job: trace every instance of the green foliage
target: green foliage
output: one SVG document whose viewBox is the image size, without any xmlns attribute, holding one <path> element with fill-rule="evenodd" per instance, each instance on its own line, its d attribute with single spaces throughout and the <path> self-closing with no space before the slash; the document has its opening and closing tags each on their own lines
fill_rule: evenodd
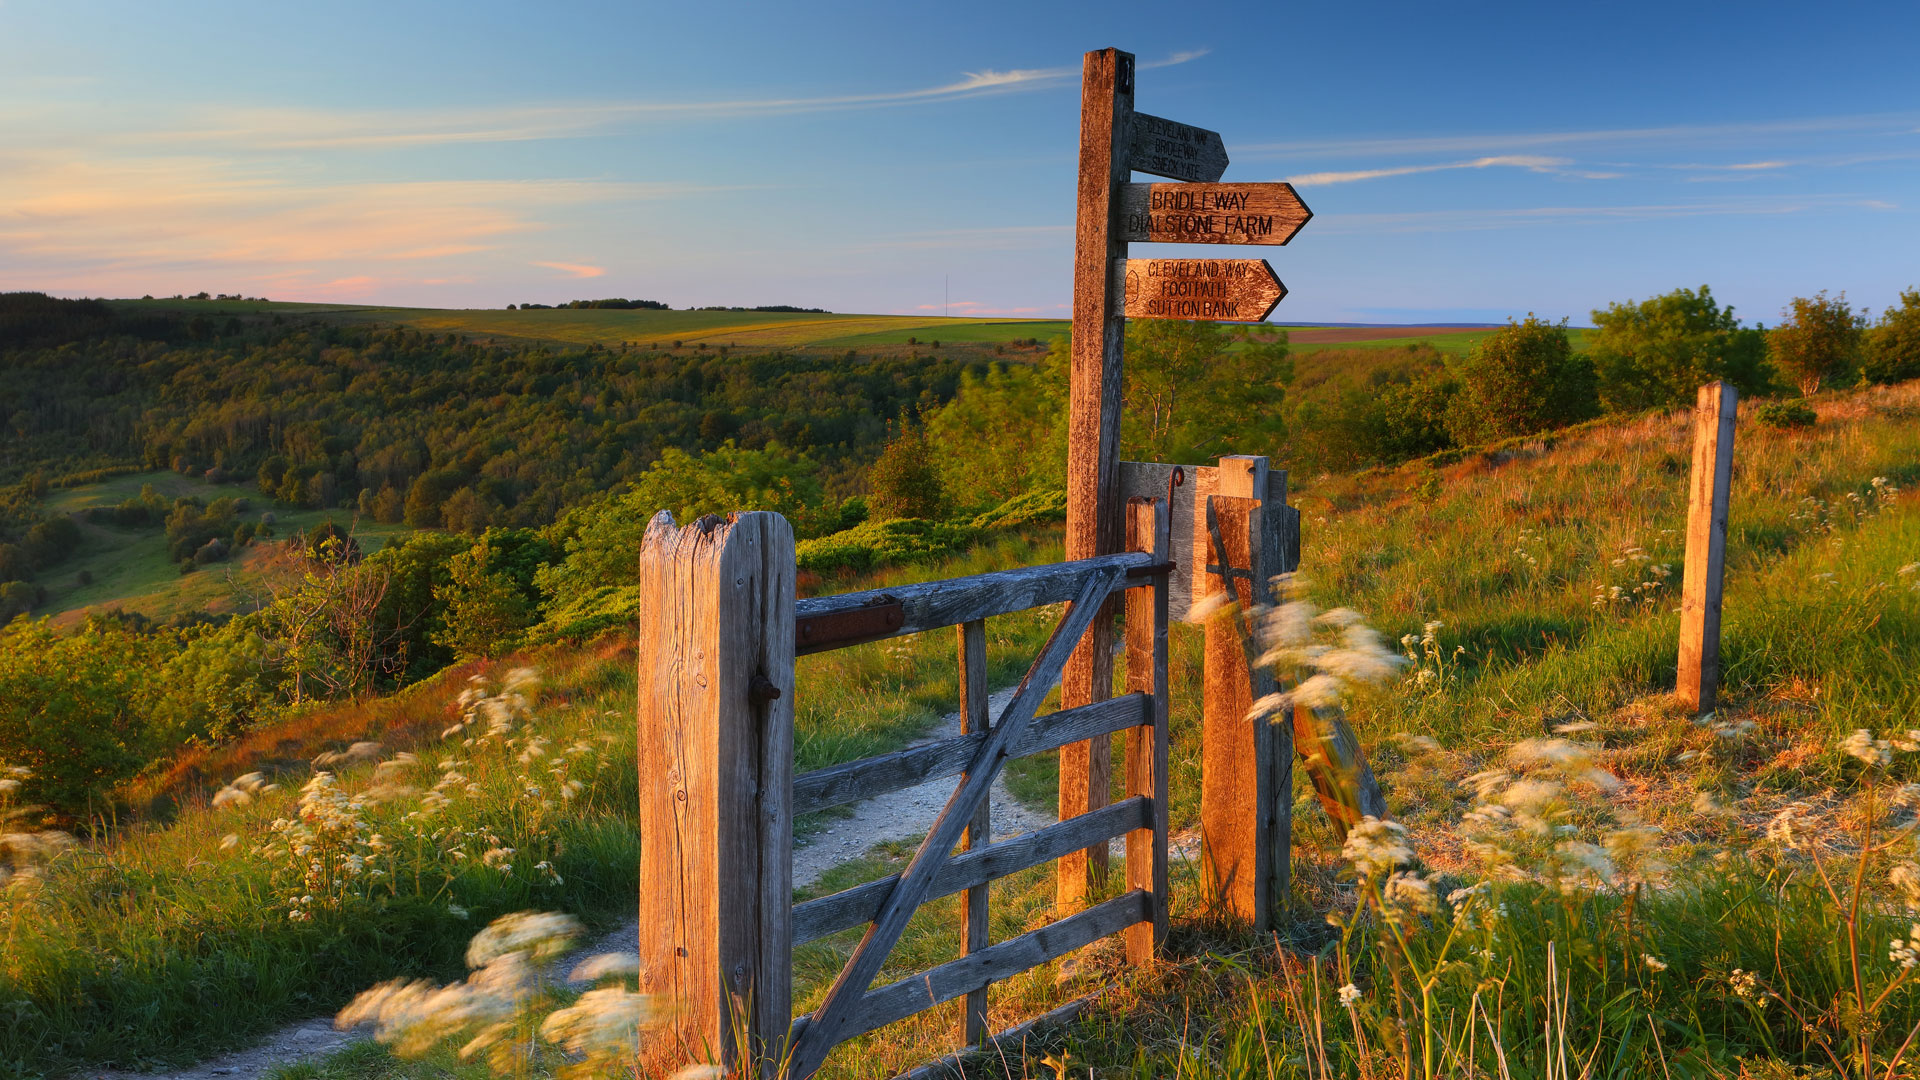
<svg viewBox="0 0 1920 1080">
<path fill-rule="evenodd" d="M 1460 385 L 1447 371 L 1442 353 L 1422 343 L 1391 349 L 1354 350 L 1315 354 L 1314 377 L 1304 386 L 1296 386 L 1288 408 L 1288 465 L 1299 470 L 1345 469 L 1392 463 L 1426 455 L 1455 445 L 1445 424 Z"/>
<path fill-rule="evenodd" d="M 110 622 L 93 622 L 71 634 L 57 633 L 45 620 L 23 621 L 0 632 L 0 761 L 32 769 L 28 797 L 66 815 L 84 814 L 109 787 L 137 773 L 161 749 L 147 712 L 162 688 L 154 676 L 173 650 L 164 638 L 139 635 Z"/>
<path fill-rule="evenodd" d="M 1768 348 L 1774 364 L 1799 388 L 1803 396 L 1811 396 L 1824 384 L 1840 384 L 1859 361 L 1865 314 L 1857 313 L 1846 303 L 1844 292 L 1830 299 L 1824 291 L 1811 298 L 1795 297 L 1783 313 L 1783 323 L 1768 334 Z"/>
<path fill-rule="evenodd" d="M 385 647 L 378 665 L 380 675 L 392 684 L 404 684 L 423 678 L 453 662 L 454 654 L 437 641 L 446 631 L 445 606 L 436 601 L 436 593 L 451 586 L 450 562 L 472 546 L 472 538 L 431 531 L 403 533 L 388 539 L 382 548 L 365 559 L 366 565 L 385 576 L 387 585 L 375 615 Z"/>
<path fill-rule="evenodd" d="M 634 479 L 671 446 L 695 455 L 728 439 L 749 450 L 784 443 L 835 469 L 863 464 L 879 451 L 889 420 L 952 396 L 962 374 L 979 366 L 963 359 L 770 353 L 722 358 L 651 351 L 483 346 L 403 328 L 327 324 L 305 318 L 248 323 L 240 334 L 193 340 L 175 315 L 148 314 L 117 326 L 118 338 L 79 336 L 60 345 L 0 346 L 0 418 L 17 441 L 0 467 L 0 484 L 39 470 L 52 474 L 135 464 L 253 477 L 263 493 L 293 507 L 357 506 L 365 489 L 377 519 L 434 528 L 447 519 L 445 504 L 461 492 L 452 527 L 535 526 L 552 522 L 563 509 Z M 579 311 L 567 317 L 654 317 L 655 312 Z"/>
<path fill-rule="evenodd" d="M 796 550 L 798 566 L 804 570 L 823 572 L 849 570 L 858 572 L 885 565 L 912 565 L 950 556 L 963 551 L 980 537 L 979 531 L 970 525 L 937 522 L 914 518 L 895 518 L 882 521 L 872 521 L 828 536 L 799 543 Z"/>
<path fill-rule="evenodd" d="M 975 517 L 970 523 L 973 528 L 985 531 L 1014 529 L 1065 522 L 1066 512 L 1066 493 L 1063 488 L 1032 491 L 1009 499 L 1000 505 Z"/>
<path fill-rule="evenodd" d="M 1920 289 L 1902 290 L 1900 306 L 1885 308 L 1880 318 L 1865 335 L 1860 374 L 1869 382 L 1891 383 L 1920 377 Z"/>
<path fill-rule="evenodd" d="M 926 416 L 925 434 L 929 452 L 944 489 L 958 508 L 977 510 L 995 506 L 1032 489 L 1064 483 L 1066 396 L 1064 353 L 1057 351 L 1040 364 L 995 364 L 981 375 L 964 377 L 952 401 Z"/>
<path fill-rule="evenodd" d="M 448 583 L 434 588 L 433 598 L 445 607 L 432 642 L 449 650 L 457 660 L 499 655 L 512 649 L 520 642 L 523 632 L 537 621 L 539 592 L 534 583 L 535 574 L 553 555 L 547 540 L 529 530 L 488 530 L 466 551 L 453 556 L 447 564 Z"/>
<path fill-rule="evenodd" d="M 1593 366 L 1586 357 L 1573 352 L 1564 324 L 1543 323 L 1530 314 L 1522 323 L 1510 323 L 1479 342 L 1467 356 L 1450 361 L 1451 373 L 1460 381 L 1460 391 L 1453 399 L 1454 408 L 1447 421 L 1450 434 L 1461 444 L 1496 441 L 1578 422 L 1598 414 Z"/>
<path fill-rule="evenodd" d="M 751 510 L 777 511 L 788 517 L 801 537 L 818 530 L 813 527 L 828 517 L 816 463 L 805 454 L 775 443 L 758 450 L 743 449 L 730 442 L 697 457 L 670 447 L 626 492 L 570 509 L 553 531 L 565 550 L 565 559 L 538 572 L 538 585 L 551 600 L 563 605 L 597 587 L 632 585 L 647 524 L 657 512 L 669 511 L 684 525 L 704 515 Z"/>
<path fill-rule="evenodd" d="M 1122 430 L 1123 455 L 1134 460 L 1169 462 L 1205 462 L 1229 453 L 1271 453 L 1278 445 L 1283 430 L 1280 419 L 1287 384 L 1295 378 L 1285 331 L 1266 326 L 1229 329 L 1220 323 L 1144 319 L 1129 325 Z"/>
<path fill-rule="evenodd" d="M 868 471 L 868 513 L 873 519 L 908 518 L 943 519 L 952 503 L 942 485 L 941 471 L 934 459 L 925 431 L 917 426 L 903 424 Z"/>
<path fill-rule="evenodd" d="M 1802 400 L 1780 400 L 1764 402 L 1756 409 L 1755 416 L 1760 423 L 1779 429 L 1804 428 L 1813 426 L 1818 420 L 1817 413 Z"/>
<path fill-rule="evenodd" d="M 1615 303 L 1592 313 L 1597 332 L 1589 336 L 1590 354 L 1597 373 L 1601 401 L 1608 411 L 1633 412 L 1655 407 L 1679 407 L 1691 404 L 1698 386 L 1721 378 L 1733 384 L 1744 397 L 1764 391 L 1771 381 L 1767 372 L 1765 334 L 1760 330 L 1741 328 L 1731 306 L 1720 307 L 1704 284 L 1697 290 L 1681 288 L 1642 302 Z"/>
</svg>

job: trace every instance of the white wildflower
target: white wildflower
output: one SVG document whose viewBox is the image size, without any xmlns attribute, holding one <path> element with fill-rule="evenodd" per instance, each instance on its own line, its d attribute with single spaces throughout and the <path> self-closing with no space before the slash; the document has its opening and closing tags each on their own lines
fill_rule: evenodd
<svg viewBox="0 0 1920 1080">
<path fill-rule="evenodd" d="M 1340 1004 L 1344 1007 L 1353 1009 L 1362 995 L 1358 988 L 1354 984 L 1350 983 L 1341 987 L 1338 992 Z"/>
<path fill-rule="evenodd" d="M 640 970 L 639 955 L 632 953 L 606 953 L 589 957 L 576 966 L 570 975 L 571 980 L 577 982 L 596 982 L 604 979 L 618 977 L 622 978 L 637 977 Z"/>
</svg>

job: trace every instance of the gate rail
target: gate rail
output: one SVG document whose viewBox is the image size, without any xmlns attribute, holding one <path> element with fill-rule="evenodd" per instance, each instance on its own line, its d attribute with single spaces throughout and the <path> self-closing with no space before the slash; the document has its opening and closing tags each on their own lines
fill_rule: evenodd
<svg viewBox="0 0 1920 1080">
<path fill-rule="evenodd" d="M 792 534 L 783 518 L 765 512 L 705 518 L 682 529 L 662 514 L 650 525 L 641 559 L 640 726 L 643 990 L 670 999 L 674 1038 L 653 1050 L 664 1057 L 754 1064 L 764 1076 L 783 1060 L 788 1078 L 811 1076 L 836 1044 L 963 995 L 967 1041 L 984 1039 L 988 985 L 1123 931 L 1130 962 L 1149 963 L 1164 941 L 1167 921 L 1167 732 L 1168 508 L 1162 499 L 1133 499 L 1126 510 L 1129 553 L 796 602 Z M 793 658 L 801 655 L 950 626 L 958 628 L 963 734 L 935 743 L 792 776 Z M 957 787 L 910 864 L 899 874 L 795 906 L 790 901 L 792 816 L 956 775 Z M 1127 795 L 1119 802 L 998 843 L 990 843 L 989 791 L 1006 760 L 1127 731 Z M 992 880 L 1126 836 L 1126 889 L 1122 895 L 999 943 L 987 940 L 987 886 Z M 1126 600 L 1127 691 L 1118 697 L 1035 717 L 1074 648 L 1116 595 Z M 984 619 L 1064 602 L 1070 606 L 999 716 L 987 709 Z M 870 987 L 912 916 L 927 900 L 964 892 L 962 956 L 884 987 Z M 790 1023 L 792 947 L 865 923 L 868 931 L 814 1013 Z"/>
</svg>

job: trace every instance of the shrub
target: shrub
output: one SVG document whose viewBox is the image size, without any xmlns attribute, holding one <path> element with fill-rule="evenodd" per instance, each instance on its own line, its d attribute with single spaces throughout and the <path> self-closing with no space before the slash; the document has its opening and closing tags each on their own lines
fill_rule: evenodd
<svg viewBox="0 0 1920 1080">
<path fill-rule="evenodd" d="M 1447 426 L 1457 442 L 1464 444 L 1495 441 L 1572 424 L 1598 414 L 1592 361 L 1573 352 L 1564 323 L 1548 324 L 1529 314 L 1524 322 L 1508 324 L 1477 343 L 1468 355 L 1452 362 L 1453 373 L 1461 382 L 1461 392 L 1455 395 Z"/>
<path fill-rule="evenodd" d="M 1920 289 L 1902 290 L 1900 306 L 1886 308 L 1879 320 L 1865 335 L 1861 368 L 1862 376 L 1870 382 L 1889 383 L 1920 377 Z"/>
<path fill-rule="evenodd" d="M 972 528 L 985 531 L 1019 528 L 1036 525 L 1059 523 L 1065 521 L 1067 496 L 1063 488 L 1030 492 L 1012 498 L 997 507 L 974 518 L 971 523 Z"/>
<path fill-rule="evenodd" d="M 924 562 L 962 552 L 979 538 L 979 530 L 971 526 L 911 518 L 897 518 L 879 522 L 871 522 L 828 536 L 797 544 L 796 556 L 799 569 L 819 572 L 841 570 L 863 571 L 880 565 Z"/>
<path fill-rule="evenodd" d="M 1831 299 L 1823 291 L 1812 298 L 1794 298 L 1783 314 L 1783 323 L 1769 334 L 1768 345 L 1774 362 L 1798 387 L 1804 396 L 1811 396 L 1824 383 L 1835 383 L 1848 374 L 1859 358 L 1864 318 L 1847 305 L 1844 292 Z"/>
<path fill-rule="evenodd" d="M 66 815 L 81 813 L 116 783 L 133 775 L 150 760 L 157 748 L 147 717 L 158 683 L 153 677 L 173 648 L 163 636 L 143 637 L 110 622 L 95 620 L 73 635 L 58 633 L 43 619 L 0 631 L 0 761 L 29 768 L 35 774 L 28 795 Z"/>
<path fill-rule="evenodd" d="M 945 516 L 950 504 L 924 430 L 905 425 L 887 445 L 868 472 L 870 515 L 875 518 L 915 518 L 938 519 Z"/>
<path fill-rule="evenodd" d="M 1744 395 L 1758 392 L 1767 386 L 1765 334 L 1757 329 L 1741 329 L 1731 306 L 1720 307 L 1704 284 L 1697 291 L 1683 288 L 1639 303 L 1615 303 L 1591 313 L 1598 332 L 1589 340 L 1601 398 L 1608 411 L 1631 411 L 1690 403 L 1698 385 L 1717 379 L 1727 379 Z"/>
<path fill-rule="evenodd" d="M 1755 412 L 1755 417 L 1761 424 L 1780 429 L 1804 428 L 1813 426 L 1818 420 L 1816 412 L 1802 400 L 1785 400 L 1764 402 Z"/>
</svg>

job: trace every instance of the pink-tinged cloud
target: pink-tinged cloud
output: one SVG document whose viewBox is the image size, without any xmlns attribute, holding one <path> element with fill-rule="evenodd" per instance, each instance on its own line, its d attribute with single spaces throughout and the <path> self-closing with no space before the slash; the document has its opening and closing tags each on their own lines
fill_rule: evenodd
<svg viewBox="0 0 1920 1080">
<path fill-rule="evenodd" d="M 607 271 L 604 267 L 582 264 L 576 264 L 546 261 L 535 261 L 530 265 L 561 271 L 576 279 L 585 279 L 603 276 Z"/>
<path fill-rule="evenodd" d="M 939 304 L 927 304 L 917 305 L 917 311 L 930 313 L 943 310 L 959 318 L 1019 316 L 1024 317 L 1044 317 L 1047 309 L 1039 307 L 991 307 L 979 302 L 962 300 L 943 305 Z M 1055 305 L 1056 308 L 1063 308 L 1067 305 Z"/>
</svg>

